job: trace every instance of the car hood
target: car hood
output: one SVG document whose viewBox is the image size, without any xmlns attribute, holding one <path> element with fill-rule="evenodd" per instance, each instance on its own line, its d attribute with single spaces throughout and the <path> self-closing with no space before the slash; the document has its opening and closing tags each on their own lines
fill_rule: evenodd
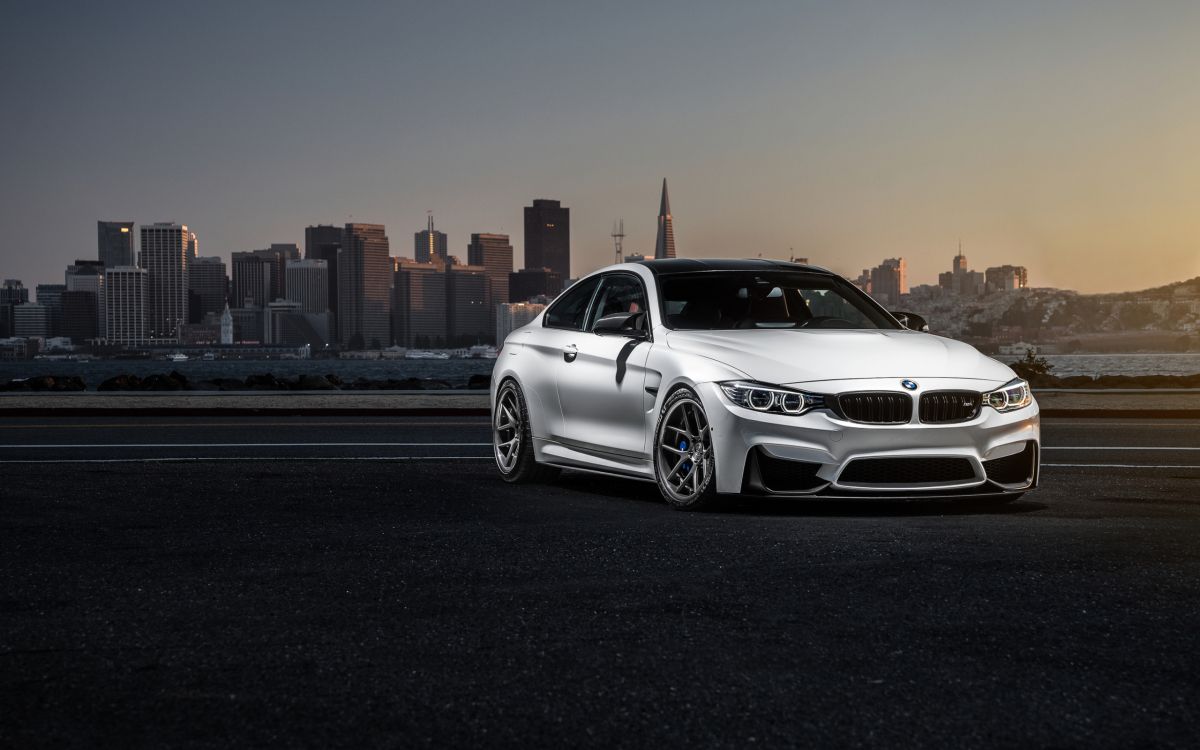
<svg viewBox="0 0 1200 750">
<path fill-rule="evenodd" d="M 669 348 L 716 360 L 747 374 L 756 381 L 779 384 L 797 384 L 817 381 L 868 378 L 957 378 L 982 380 L 1002 384 L 1016 376 L 1007 366 L 980 353 L 970 345 L 926 333 L 903 330 L 837 330 L 753 329 L 713 331 L 669 331 L 666 337 Z"/>
</svg>

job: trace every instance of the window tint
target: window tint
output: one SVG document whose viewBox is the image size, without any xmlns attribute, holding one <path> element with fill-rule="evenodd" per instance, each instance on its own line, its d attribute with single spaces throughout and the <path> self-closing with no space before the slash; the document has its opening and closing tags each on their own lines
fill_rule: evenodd
<svg viewBox="0 0 1200 750">
<path fill-rule="evenodd" d="M 868 301 L 861 292 L 839 278 L 792 272 L 709 272 L 665 276 L 660 281 L 663 311 L 668 326 L 675 329 L 714 330 L 764 328 L 794 328 L 895 329 L 896 324 Z"/>
<path fill-rule="evenodd" d="M 605 276 L 587 327 L 589 331 L 601 317 L 618 313 L 646 312 L 646 301 L 643 287 L 639 280 L 626 274 Z"/>
<path fill-rule="evenodd" d="M 548 309 L 545 319 L 545 325 L 549 327 L 583 330 L 588 304 L 599 282 L 599 278 L 594 278 L 577 283 L 564 292 Z"/>
</svg>

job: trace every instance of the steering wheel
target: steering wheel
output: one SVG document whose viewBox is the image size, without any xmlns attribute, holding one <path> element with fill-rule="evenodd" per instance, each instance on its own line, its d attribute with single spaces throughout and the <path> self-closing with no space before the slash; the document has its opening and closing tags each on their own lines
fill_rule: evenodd
<svg viewBox="0 0 1200 750">
<path fill-rule="evenodd" d="M 834 316 L 815 316 L 799 324 L 799 328 L 817 327 L 820 328 L 837 328 L 841 327 L 850 328 L 854 328 L 854 323 L 846 319 Z M 829 326 L 825 324 L 834 322 L 844 324 L 844 326 Z"/>
</svg>

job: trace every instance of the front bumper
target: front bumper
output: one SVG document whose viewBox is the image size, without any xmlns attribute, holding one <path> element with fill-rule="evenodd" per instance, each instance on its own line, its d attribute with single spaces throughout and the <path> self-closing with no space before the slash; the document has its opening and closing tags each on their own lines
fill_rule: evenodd
<svg viewBox="0 0 1200 750">
<path fill-rule="evenodd" d="M 713 383 L 697 388 L 709 416 L 716 459 L 718 493 L 751 493 L 820 498 L 899 499 L 998 496 L 1019 494 L 1036 487 L 1040 454 L 1039 410 L 1036 403 L 1018 411 L 1002 414 L 986 406 L 971 421 L 948 424 L 921 424 L 915 408 L 911 422 L 897 425 L 861 424 L 842 419 L 827 410 L 818 410 L 798 417 L 757 412 L 731 404 Z M 980 388 L 978 384 L 948 379 L 924 379 L 922 391 Z M 869 389 L 853 383 L 830 383 L 828 394 Z"/>
</svg>

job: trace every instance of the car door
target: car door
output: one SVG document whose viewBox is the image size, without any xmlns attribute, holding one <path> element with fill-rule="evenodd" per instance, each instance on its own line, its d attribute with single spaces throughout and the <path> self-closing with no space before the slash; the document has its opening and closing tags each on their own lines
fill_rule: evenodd
<svg viewBox="0 0 1200 750">
<path fill-rule="evenodd" d="M 563 363 L 569 347 L 577 346 L 577 342 L 585 328 L 592 298 L 599 285 L 599 276 L 577 282 L 551 303 L 543 318 L 542 326 L 520 342 L 532 358 L 532 366 L 523 369 L 524 391 L 530 410 L 531 427 L 535 437 L 561 440 L 563 436 L 563 418 L 557 383 L 558 365 Z"/>
<path fill-rule="evenodd" d="M 651 331 L 645 288 L 640 278 L 633 273 L 619 272 L 604 275 L 592 300 L 585 327 L 564 347 L 564 357 L 556 363 L 559 398 L 563 417 L 562 441 L 575 447 L 596 452 L 644 456 L 647 440 L 644 409 L 645 367 L 651 343 L 648 339 L 609 334 L 601 335 L 591 332 L 595 322 L 606 315 L 642 312 L 644 331 Z"/>
</svg>

